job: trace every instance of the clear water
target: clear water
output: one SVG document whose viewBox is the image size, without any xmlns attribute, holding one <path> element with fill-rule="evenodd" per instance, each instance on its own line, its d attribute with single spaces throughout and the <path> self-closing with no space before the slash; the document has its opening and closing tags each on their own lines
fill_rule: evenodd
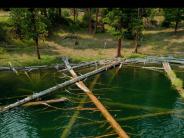
<svg viewBox="0 0 184 138">
<path fill-rule="evenodd" d="M 96 76 L 86 80 L 85 83 L 90 87 L 92 82 L 96 79 L 98 79 L 94 87 L 93 92 L 98 98 L 107 108 L 120 124 L 125 131 L 132 137 L 151 138 L 158 138 L 162 137 L 167 138 L 181 138 L 184 134 L 184 105 L 183 101 L 179 96 L 176 90 L 171 86 L 169 81 L 166 76 L 162 73 L 136 68 L 124 67 L 119 72 L 115 69 L 102 73 L 99 78 Z M 43 105 L 31 107 L 20 107 L 10 111 L 0 114 L 0 138 L 55 138 L 64 137 L 62 132 L 65 132 L 65 137 L 73 138 L 92 137 L 110 134 L 109 137 L 113 138 L 118 137 L 113 130 L 100 113 L 99 111 L 93 110 L 72 110 L 71 108 L 79 106 L 81 100 L 85 101 L 82 105 L 83 109 L 95 108 L 88 98 L 84 100 L 84 94 L 74 84 L 68 88 L 69 92 L 67 92 L 63 89 L 57 91 L 53 94 L 43 98 L 48 99 L 62 97 L 67 97 L 72 101 L 54 104 L 51 105 L 62 109 L 58 110 L 53 108 L 44 106 Z M 46 89 L 58 83 L 63 83 L 65 79 L 61 79 L 62 75 L 63 74 L 51 71 L 46 71 L 42 72 L 37 72 L 29 73 L 29 76 L 22 73 L 18 76 L 11 72 L 0 72 L 0 106 L 6 105 L 33 93 L 39 91 Z M 84 69 L 81 73 L 87 72 Z M 73 124 L 68 122 L 71 122 L 73 117 Z M 67 130 L 67 128 L 72 128 Z"/>
</svg>

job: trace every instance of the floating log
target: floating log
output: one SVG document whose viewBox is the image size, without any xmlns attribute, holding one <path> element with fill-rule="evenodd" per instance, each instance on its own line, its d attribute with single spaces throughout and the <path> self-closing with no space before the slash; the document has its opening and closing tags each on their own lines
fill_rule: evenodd
<svg viewBox="0 0 184 138">
<path fill-rule="evenodd" d="M 95 97 L 92 91 L 90 91 L 82 81 L 78 81 L 80 82 L 76 82 L 76 85 L 82 90 L 86 93 L 91 100 L 101 112 L 102 114 L 111 125 L 112 127 L 119 136 L 121 138 L 129 138 L 129 137 L 126 133 L 117 122 L 111 115 L 101 102 Z M 76 73 L 74 71 L 69 64 L 68 60 L 66 59 L 68 58 L 63 58 L 63 60 L 68 70 L 74 78 L 77 78 L 78 77 Z"/>
<path fill-rule="evenodd" d="M 121 61 L 117 60 L 117 61 L 109 65 L 107 65 L 93 71 L 87 73 L 78 77 L 72 79 L 64 82 L 65 83 L 58 84 L 52 87 L 42 91 L 38 93 L 34 93 L 34 94 L 23 99 L 14 103 L 4 107 L 4 108 L 0 110 L 0 112 L 6 111 L 8 110 L 24 104 L 31 101 L 39 98 L 48 94 L 50 94 L 54 92 L 55 90 L 60 89 L 75 83 L 79 81 L 89 77 L 100 73 L 104 71 L 108 71 L 107 70 L 119 65 L 120 63 L 121 65 Z"/>
<path fill-rule="evenodd" d="M 171 81 L 172 85 L 174 86 L 181 96 L 182 97 L 184 98 L 184 95 L 183 82 L 181 79 L 177 78 L 176 74 L 174 72 L 171 68 L 168 62 L 163 62 L 163 66 L 165 71 L 166 72 L 168 77 Z"/>
</svg>

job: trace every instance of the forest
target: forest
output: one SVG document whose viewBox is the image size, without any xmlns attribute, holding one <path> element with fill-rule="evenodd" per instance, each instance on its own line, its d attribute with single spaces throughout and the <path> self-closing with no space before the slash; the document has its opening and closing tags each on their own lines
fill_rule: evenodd
<svg viewBox="0 0 184 138">
<path fill-rule="evenodd" d="M 39 138 L 103 138 L 107 137 L 112 138 L 118 137 L 122 138 L 167 137 L 183 137 L 184 123 L 184 81 L 184 8 L 0 8 L 0 121 L 0 138 L 32 138 L 30 137 Z"/>
<path fill-rule="evenodd" d="M 42 64 L 55 62 L 57 56 L 68 56 L 79 61 L 86 61 L 113 57 L 118 56 L 129 57 L 133 56 L 137 57 L 147 55 L 171 55 L 182 56 L 183 46 L 183 15 L 184 9 L 180 8 L 171 9 L 155 8 L 141 8 L 133 9 L 123 8 L 125 9 L 117 8 L 82 8 L 84 9 L 76 8 L 35 8 L 31 9 L 27 8 L 12 8 L 8 9 L 1 9 L 0 16 L 0 24 L 1 30 L 0 37 L 1 65 L 6 65 L 9 60 L 16 65 L 27 64 Z"/>
</svg>

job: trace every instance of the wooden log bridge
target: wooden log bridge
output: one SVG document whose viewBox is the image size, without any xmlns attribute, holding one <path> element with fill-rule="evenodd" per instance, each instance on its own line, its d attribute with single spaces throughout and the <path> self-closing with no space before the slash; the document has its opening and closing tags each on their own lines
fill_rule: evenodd
<svg viewBox="0 0 184 138">
<path fill-rule="evenodd" d="M 115 131 L 119 136 L 121 138 L 129 138 L 129 137 L 126 133 L 121 127 L 118 123 L 112 116 L 104 106 L 96 97 L 93 93 L 93 92 L 89 90 L 87 86 L 82 82 L 84 81 L 80 81 L 75 83 L 80 89 L 84 91 L 91 100 L 101 112 L 102 114 L 110 124 Z M 78 77 L 77 75 L 72 68 L 69 63 L 67 58 L 63 58 L 63 60 L 68 70 L 73 77 L 73 78 L 77 78 Z"/>
<path fill-rule="evenodd" d="M 117 60 L 112 63 L 113 64 L 106 65 L 100 68 L 93 71 L 89 72 L 85 74 L 72 79 L 64 82 L 65 83 L 58 84 L 52 87 L 37 93 L 35 93 L 32 95 L 25 98 L 21 100 L 4 107 L 5 108 L 0 109 L 0 112 L 3 112 L 8 110 L 22 105 L 28 102 L 32 101 L 48 94 L 50 94 L 57 90 L 58 89 L 60 89 L 75 83 L 91 76 L 95 75 L 112 68 L 121 64 L 121 61 L 119 60 Z"/>
</svg>

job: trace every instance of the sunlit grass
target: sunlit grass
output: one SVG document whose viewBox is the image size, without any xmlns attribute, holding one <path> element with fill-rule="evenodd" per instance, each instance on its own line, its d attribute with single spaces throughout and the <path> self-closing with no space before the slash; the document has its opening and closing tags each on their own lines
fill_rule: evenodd
<svg viewBox="0 0 184 138">
<path fill-rule="evenodd" d="M 31 40 L 27 40 L 11 39 L 9 43 L 15 48 L 12 50 L 3 48 L 2 44 L 0 44 L 1 49 L 0 50 L 0 65 L 7 65 L 8 61 L 10 61 L 15 65 L 32 65 L 47 64 L 56 63 L 57 56 L 66 56 L 77 61 L 88 61 L 115 57 L 117 50 L 117 39 L 111 35 L 108 31 L 104 33 L 90 34 L 87 32 L 88 28 L 81 28 L 75 32 L 79 39 L 78 40 L 79 44 L 75 45 L 76 39 L 69 38 L 63 39 L 67 36 L 73 35 L 69 30 L 69 26 L 62 26 L 57 29 L 54 33 L 48 40 L 44 42 L 40 41 L 40 50 L 42 59 L 40 60 L 37 59 L 34 42 Z M 166 28 L 157 27 L 159 28 L 146 29 L 143 33 L 144 34 L 141 47 L 140 46 L 138 50 L 138 54 L 133 53 L 135 46 L 134 41 L 125 39 L 122 40 L 122 56 L 126 58 L 140 57 L 144 57 L 146 55 L 166 55 L 183 56 L 184 49 L 183 44 L 184 46 L 184 32 L 181 28 L 175 36 L 173 28 L 164 29 Z M 0 13 L 0 23 L 8 22 L 9 13 Z M 157 19 L 160 23 L 163 19 L 163 17 L 157 17 Z M 106 30 L 110 30 L 111 26 L 105 25 Z M 82 20 L 79 15 L 79 20 Z M 73 17 L 69 17 L 72 19 Z"/>
</svg>

